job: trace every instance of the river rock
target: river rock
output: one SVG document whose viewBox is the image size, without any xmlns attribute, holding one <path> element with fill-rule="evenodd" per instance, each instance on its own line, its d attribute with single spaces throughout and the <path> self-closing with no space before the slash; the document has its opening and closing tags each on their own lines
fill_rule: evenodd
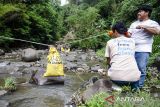
<svg viewBox="0 0 160 107">
<path fill-rule="evenodd" d="M 5 54 L 4 50 L 0 49 L 0 55 L 4 55 Z"/>
<path fill-rule="evenodd" d="M 66 61 L 73 62 L 77 62 L 76 56 L 72 54 L 67 56 L 63 59 Z"/>
<path fill-rule="evenodd" d="M 87 72 L 91 71 L 90 70 L 90 68 L 86 63 L 82 62 L 77 62 L 76 65 L 77 63 L 77 68 L 82 68 Z"/>
<path fill-rule="evenodd" d="M 19 69 L 19 67 L 12 66 L 8 65 L 10 66 L 0 66 L 0 74 L 12 74 L 13 72 L 17 72 Z"/>
<path fill-rule="evenodd" d="M 5 95 L 6 93 L 7 95 L 7 91 L 3 90 L 0 90 L 0 97 Z"/>
<path fill-rule="evenodd" d="M 39 54 L 38 53 L 35 49 L 27 48 L 28 49 L 24 49 L 22 52 L 22 60 L 26 62 L 30 62 L 39 60 L 40 58 Z"/>
<path fill-rule="evenodd" d="M 82 54 L 80 57 L 80 58 L 82 61 L 86 61 L 87 59 L 87 54 Z"/>
<path fill-rule="evenodd" d="M 40 57 L 44 55 L 47 55 L 48 54 L 48 50 L 37 50 L 38 56 Z"/>
<path fill-rule="evenodd" d="M 4 100 L 0 100 L 0 107 L 9 107 L 9 102 L 8 102 Z"/>
<path fill-rule="evenodd" d="M 30 77 L 29 83 L 35 84 L 38 85 L 49 85 L 57 83 L 64 83 L 64 76 L 52 77 L 43 77 L 44 72 L 45 74 L 45 69 L 41 68 L 37 68 L 37 70 L 32 72 L 31 79 Z"/>
<path fill-rule="evenodd" d="M 86 71 L 82 68 L 77 68 L 77 70 L 75 71 L 80 72 L 84 72 Z"/>
<path fill-rule="evenodd" d="M 76 70 L 77 68 L 77 64 L 76 63 L 68 62 L 64 65 L 65 69 L 65 70 L 69 71 L 72 70 Z"/>
<path fill-rule="evenodd" d="M 96 72 L 98 72 L 99 69 L 102 69 L 100 65 L 98 64 L 95 65 L 91 67 L 91 71 Z"/>
<path fill-rule="evenodd" d="M 68 105 L 72 107 L 71 105 L 76 105 L 81 104 L 90 99 L 96 94 L 100 92 L 106 92 L 108 93 L 112 91 L 112 83 L 109 79 L 103 78 L 99 79 L 98 77 L 95 76 L 91 77 L 88 81 L 84 82 L 81 86 L 82 87 L 78 89 L 71 97 L 66 105 Z"/>
<path fill-rule="evenodd" d="M 0 62 L 0 67 L 6 66 L 11 64 L 11 62 L 9 61 L 3 61 L 5 62 Z"/>
<path fill-rule="evenodd" d="M 81 66 L 85 71 L 89 71 L 90 69 L 90 67 L 86 64 L 82 64 Z"/>
<path fill-rule="evenodd" d="M 89 99 L 97 93 L 102 92 L 110 92 L 112 89 L 112 82 L 110 80 L 104 79 L 100 79 L 96 81 L 93 85 L 83 92 L 82 97 L 83 101 L 89 100 Z"/>
</svg>

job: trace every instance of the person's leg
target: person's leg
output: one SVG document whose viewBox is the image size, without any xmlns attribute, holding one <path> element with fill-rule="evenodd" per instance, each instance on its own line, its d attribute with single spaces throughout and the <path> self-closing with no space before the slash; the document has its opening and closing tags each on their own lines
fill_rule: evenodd
<svg viewBox="0 0 160 107">
<path fill-rule="evenodd" d="M 137 90 L 139 89 L 139 81 L 134 82 L 124 81 L 117 81 L 111 80 L 112 82 L 121 87 L 126 86 L 131 86 L 131 89 L 136 91 Z"/>
<path fill-rule="evenodd" d="M 130 84 L 130 82 L 124 81 L 120 81 L 110 80 L 117 85 L 122 87 L 123 86 L 129 86 Z"/>
<path fill-rule="evenodd" d="M 141 73 L 141 76 L 139 82 L 139 88 L 142 88 L 143 87 L 146 75 L 146 68 L 148 61 L 149 56 L 149 52 L 136 52 L 135 54 L 135 58 L 139 69 Z"/>
<path fill-rule="evenodd" d="M 131 89 L 135 91 L 139 89 L 139 81 L 135 81 L 137 82 L 131 82 Z"/>
</svg>

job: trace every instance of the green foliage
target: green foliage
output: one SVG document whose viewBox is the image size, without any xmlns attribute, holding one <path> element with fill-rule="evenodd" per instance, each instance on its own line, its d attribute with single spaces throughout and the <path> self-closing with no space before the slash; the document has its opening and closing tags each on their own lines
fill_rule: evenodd
<svg viewBox="0 0 160 107">
<path fill-rule="evenodd" d="M 112 104 L 104 99 L 108 98 L 106 97 L 112 96 L 107 93 L 102 92 L 98 93 L 95 95 L 89 100 L 84 104 L 83 104 L 78 107 L 158 107 L 160 106 L 159 99 L 158 99 L 151 97 L 151 94 L 147 92 L 145 92 L 141 91 L 143 92 L 130 93 L 125 95 L 121 93 L 118 92 L 114 93 L 113 94 L 113 100 L 110 99 L 110 101 L 113 101 L 113 104 Z"/>
<path fill-rule="evenodd" d="M 77 33 L 75 34 L 79 37 L 87 37 L 95 33 L 95 31 L 93 30 L 95 30 L 93 25 L 96 20 L 98 16 L 98 10 L 92 7 L 90 7 L 88 8 L 84 11 L 80 9 L 75 12 L 75 14 L 71 15 L 68 17 L 67 17 L 66 21 L 70 27 L 70 29 L 71 29 Z"/>
<path fill-rule="evenodd" d="M 0 4 L 0 34 L 1 36 L 17 38 L 34 41 L 37 42 L 48 43 L 52 43 L 60 38 L 61 36 L 60 34 L 63 29 L 63 23 L 62 19 L 58 13 L 58 9 L 57 5 L 49 2 L 44 2 L 46 3 L 37 3 L 29 5 L 24 3 L 14 4 Z M 19 45 L 19 42 L 15 42 L 8 40 L 1 39 L 0 42 L 0 46 L 9 46 L 9 44 Z M 22 43 L 25 44 L 27 43 Z"/>
<path fill-rule="evenodd" d="M 16 88 L 15 79 L 13 78 L 9 77 L 5 79 L 5 83 L 4 86 L 1 86 L 0 89 L 3 89 L 9 91 L 15 91 L 17 87 Z"/>
<path fill-rule="evenodd" d="M 156 58 L 159 56 L 160 56 L 160 52 L 156 52 L 158 53 L 153 53 L 149 59 L 148 66 L 153 66 L 154 63 Z"/>
<path fill-rule="evenodd" d="M 99 42 L 97 38 L 90 38 L 90 37 L 99 35 L 98 34 L 98 29 L 96 27 L 95 23 L 98 18 L 99 14 L 98 15 L 98 10 L 96 8 L 92 7 L 90 7 L 84 10 L 81 9 L 81 7 L 78 8 L 73 11 L 73 14 L 67 17 L 66 22 L 68 25 L 70 29 L 71 30 L 75 32 L 77 39 L 77 40 L 87 38 L 89 37 L 89 39 L 86 39 L 78 42 L 77 45 L 83 49 L 87 49 L 90 48 L 94 49 L 99 45 L 98 42 Z M 76 44 L 74 42 L 74 44 L 72 44 L 72 46 Z"/>
<path fill-rule="evenodd" d="M 103 92 L 102 93 L 98 93 L 91 98 L 91 99 L 87 101 L 85 105 L 79 106 L 80 107 L 105 107 L 107 103 L 105 100 L 106 96 L 108 96 L 108 94 Z"/>
<path fill-rule="evenodd" d="M 145 83 L 145 84 L 146 87 L 150 87 L 159 85 L 160 81 L 160 77 L 159 79 L 160 75 L 160 74 L 156 67 L 148 67 L 147 69 L 147 73 L 146 78 L 147 76 Z"/>
<path fill-rule="evenodd" d="M 150 55 L 148 66 L 152 66 L 154 64 L 155 60 L 159 55 L 160 57 L 160 39 L 159 35 L 158 35 L 154 37 L 153 50 L 153 54 L 151 54 L 151 57 Z"/>
<path fill-rule="evenodd" d="M 15 6 L 10 4 L 4 5 L 0 4 L 0 17 L 11 11 L 16 11 L 20 9 Z"/>
<path fill-rule="evenodd" d="M 160 3 L 158 0 L 69 0 L 70 4 L 64 6 L 60 6 L 60 0 L 24 0 L 26 1 L 20 0 L 0 0 L 0 35 L 3 36 L 11 37 L 29 40 L 45 43 L 52 43 L 60 39 L 64 35 L 68 32 L 72 31 L 75 36 L 76 34 L 76 40 L 80 40 L 86 38 L 100 35 L 106 33 L 106 30 L 110 29 L 111 25 L 117 21 L 122 20 L 126 23 L 128 27 L 135 19 L 135 11 L 139 5 L 144 4 L 149 4 L 154 7 L 153 10 L 151 19 L 156 20 L 154 21 L 160 22 L 160 16 L 159 14 L 160 8 L 158 4 Z M 109 39 L 105 39 L 106 36 L 96 37 L 98 38 L 88 39 L 72 43 L 72 47 L 87 49 L 89 48 L 96 49 L 102 48 Z M 8 46 L 14 44 L 14 46 L 17 42 L 9 40 L 0 39 L 0 46 Z M 158 46 L 159 42 L 159 37 L 155 37 L 155 42 L 153 46 L 153 53 L 157 53 L 159 50 Z"/>
<path fill-rule="evenodd" d="M 105 53 L 105 48 L 101 48 L 103 49 L 100 49 L 96 52 L 97 56 L 102 57 L 104 57 Z"/>
</svg>

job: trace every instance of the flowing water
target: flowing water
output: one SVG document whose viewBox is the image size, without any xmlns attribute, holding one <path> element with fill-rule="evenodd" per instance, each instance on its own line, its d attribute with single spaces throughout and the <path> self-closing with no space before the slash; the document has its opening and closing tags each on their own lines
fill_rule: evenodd
<svg viewBox="0 0 160 107">
<path fill-rule="evenodd" d="M 28 79 L 29 78 L 27 75 L 23 76 L 14 76 L 14 77 L 19 85 L 18 86 L 18 90 L 14 92 L 7 95 L 3 96 L 0 100 L 4 100 L 8 102 L 9 102 L 9 107 L 64 107 L 64 105 L 69 99 L 72 94 L 79 88 L 82 83 L 82 81 L 74 74 L 76 73 L 67 73 L 65 77 L 65 83 L 63 86 L 62 84 L 52 85 L 39 86 L 25 83 Z M 79 74 L 84 80 L 88 80 L 87 79 L 96 74 L 82 73 L 84 74 Z M 2 80 L 7 77 L 11 77 L 11 75 L 0 75 L 0 84 L 3 85 L 4 81 Z"/>
</svg>

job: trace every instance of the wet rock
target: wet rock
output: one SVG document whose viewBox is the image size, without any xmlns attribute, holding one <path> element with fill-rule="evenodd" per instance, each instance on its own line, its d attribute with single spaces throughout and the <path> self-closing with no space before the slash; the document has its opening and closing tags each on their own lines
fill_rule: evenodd
<svg viewBox="0 0 160 107">
<path fill-rule="evenodd" d="M 38 70 L 38 67 L 31 66 L 31 67 L 24 68 L 21 72 L 23 73 L 21 74 L 32 74 L 33 72 Z"/>
<path fill-rule="evenodd" d="M 0 107 L 9 107 L 9 103 L 8 102 L 4 100 L 0 100 Z"/>
<path fill-rule="evenodd" d="M 77 68 L 77 70 L 75 71 L 80 72 L 84 72 L 86 71 L 82 68 Z"/>
<path fill-rule="evenodd" d="M 66 63 L 64 67 L 66 68 L 64 69 L 68 71 L 69 69 L 69 71 L 72 70 L 76 70 L 77 68 L 77 64 L 75 63 L 70 62 Z"/>
<path fill-rule="evenodd" d="M 44 55 L 47 55 L 48 54 L 48 50 L 37 50 L 38 56 L 40 57 Z"/>
<path fill-rule="evenodd" d="M 0 49 L 0 55 L 4 55 L 5 54 L 4 50 Z"/>
<path fill-rule="evenodd" d="M 64 58 L 66 62 L 67 61 L 72 62 L 77 62 L 76 56 L 74 55 L 69 55 Z"/>
<path fill-rule="evenodd" d="M 0 62 L 0 67 L 3 67 L 11 64 L 11 62 L 9 61 L 3 61 L 5 62 Z"/>
<path fill-rule="evenodd" d="M 19 67 L 12 66 L 8 65 L 10 66 L 0 66 L 0 74 L 11 74 L 13 72 L 17 72 L 19 69 Z"/>
<path fill-rule="evenodd" d="M 96 81 L 93 85 L 83 92 L 82 97 L 83 101 L 89 100 L 89 99 L 97 93 L 102 92 L 110 92 L 112 89 L 112 82 L 109 80 L 104 79 L 100 79 Z"/>
<path fill-rule="evenodd" d="M 5 95 L 6 93 L 7 95 L 7 91 L 3 90 L 0 90 L 0 97 Z"/>
<path fill-rule="evenodd" d="M 107 75 L 107 71 L 104 69 L 98 69 L 98 73 L 103 76 L 106 76 Z"/>
<path fill-rule="evenodd" d="M 43 75 L 45 72 L 46 71 L 42 68 L 37 68 L 37 70 L 33 71 L 30 79 L 29 82 L 30 83 L 38 85 L 49 85 L 58 83 L 62 83 L 60 84 L 64 83 L 64 76 L 52 77 L 43 77 Z"/>
<path fill-rule="evenodd" d="M 82 64 L 81 66 L 85 71 L 89 71 L 90 69 L 90 67 L 86 64 Z"/>
<path fill-rule="evenodd" d="M 81 88 L 83 88 L 87 89 L 91 86 L 98 80 L 99 80 L 99 77 L 95 76 L 91 77 L 88 81 L 84 82 L 81 86 Z"/>
<path fill-rule="evenodd" d="M 28 49 L 24 49 L 22 52 L 22 60 L 26 62 L 30 62 L 39 60 L 40 58 L 39 54 L 38 53 L 35 49 L 27 48 Z"/>
<path fill-rule="evenodd" d="M 106 92 L 108 93 L 112 91 L 112 83 L 109 79 L 103 78 L 99 79 L 98 77 L 94 76 L 92 77 L 87 81 L 85 82 L 80 86 L 82 87 L 78 89 L 71 97 L 71 98 L 66 105 L 76 105 L 84 103 L 85 101 L 90 99 L 91 97 L 100 92 Z"/>
<path fill-rule="evenodd" d="M 91 71 L 98 72 L 99 69 L 102 69 L 100 65 L 98 64 L 95 65 L 91 67 Z"/>
<path fill-rule="evenodd" d="M 80 57 L 80 58 L 82 61 L 86 61 L 87 59 L 87 55 L 86 54 L 82 54 Z"/>
</svg>

